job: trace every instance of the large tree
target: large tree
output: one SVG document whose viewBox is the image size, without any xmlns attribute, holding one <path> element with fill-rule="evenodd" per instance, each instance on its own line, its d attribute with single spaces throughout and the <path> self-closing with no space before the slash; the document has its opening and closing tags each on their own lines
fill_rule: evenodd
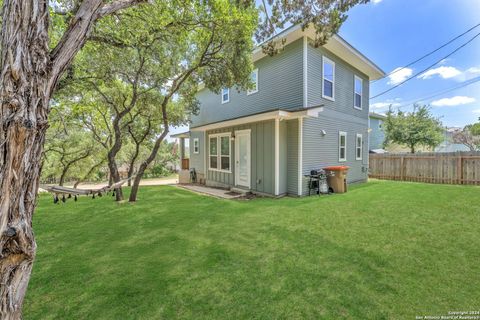
<svg viewBox="0 0 480 320">
<path fill-rule="evenodd" d="M 96 24 L 101 18 L 146 1 L 147 0 L 76 0 L 54 1 L 55 8 L 64 19 L 51 19 L 49 1 L 25 0 L 3 0 L 2 27 L 0 38 L 1 52 L 0 66 L 1 70 L 0 145 L 0 255 L 0 318 L 5 319 L 21 319 L 21 309 L 35 256 L 36 248 L 32 227 L 32 218 L 36 203 L 42 156 L 50 108 L 49 103 L 60 80 L 76 55 L 84 45 Z M 258 38 L 265 38 L 286 23 L 313 23 L 317 30 L 324 30 L 325 38 L 337 31 L 344 17 L 343 13 L 352 5 L 364 1 L 356 0 L 327 0 L 305 1 L 311 11 L 303 10 L 296 1 L 268 0 L 270 5 L 283 11 L 282 15 L 277 13 L 273 17 L 285 17 L 276 21 L 270 18 L 266 19 L 259 29 L 267 31 L 260 34 Z M 182 2 L 157 0 L 166 5 L 165 10 L 175 11 Z M 230 2 L 240 8 L 245 8 L 255 5 L 253 0 Z M 196 0 L 196 4 L 223 6 L 228 0 L 204 2 Z M 58 32 L 56 25 L 65 23 L 65 29 Z M 129 31 L 135 34 L 135 27 Z M 324 40 L 321 31 L 319 38 Z"/>
<path fill-rule="evenodd" d="M 412 112 L 405 112 L 401 111 L 395 112 L 390 108 L 384 123 L 385 139 L 385 144 L 396 143 L 408 147 L 411 153 L 415 153 L 415 152 L 419 146 L 424 146 L 433 148 L 439 145 L 443 138 L 443 127 L 439 119 L 433 116 L 427 106 L 414 105 Z"/>
<path fill-rule="evenodd" d="M 453 142 L 465 145 L 472 151 L 476 151 L 480 150 L 480 117 L 478 122 L 474 124 L 467 125 L 461 130 L 454 132 L 453 137 Z"/>
</svg>

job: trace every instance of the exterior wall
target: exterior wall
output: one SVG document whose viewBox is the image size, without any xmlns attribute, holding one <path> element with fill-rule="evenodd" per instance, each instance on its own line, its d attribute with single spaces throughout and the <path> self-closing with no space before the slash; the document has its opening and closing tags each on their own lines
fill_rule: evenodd
<svg viewBox="0 0 480 320">
<path fill-rule="evenodd" d="M 286 194 L 287 192 L 287 165 L 288 167 L 287 150 L 288 147 L 287 142 L 287 121 L 279 121 L 279 195 Z"/>
<path fill-rule="evenodd" d="M 324 111 L 320 113 L 318 118 L 306 118 L 303 122 L 303 162 L 302 173 L 307 174 L 313 169 L 317 169 L 333 165 L 346 165 L 350 167 L 347 177 L 348 183 L 367 180 L 368 171 L 368 147 L 369 80 L 367 76 L 352 67 L 347 63 L 323 48 L 315 48 L 308 44 L 307 51 L 307 106 L 313 106 L 324 105 Z M 334 101 L 322 98 L 322 56 L 326 56 L 335 63 Z M 362 111 L 354 108 L 354 75 L 363 79 L 362 103 Z M 347 161 L 339 162 L 339 131 L 347 132 Z M 362 160 L 355 160 L 356 133 L 361 133 L 363 137 Z M 303 194 L 307 194 L 307 179 L 303 178 Z M 326 130 L 326 135 L 322 137 L 321 130 Z"/>
<path fill-rule="evenodd" d="M 302 39 L 300 39 L 285 47 L 284 51 L 272 57 L 265 57 L 255 63 L 255 67 L 258 68 L 258 92 L 249 95 L 244 91 L 239 92 L 234 88 L 230 88 L 230 98 L 228 103 L 221 104 L 221 97 L 220 93 L 216 94 L 206 89 L 201 90 L 197 95 L 197 98 L 200 102 L 200 110 L 198 115 L 192 117 L 192 128 L 206 124 L 253 114 L 276 109 L 294 109 L 302 107 L 303 100 L 302 91 L 302 79 L 303 75 L 302 70 Z"/>
<path fill-rule="evenodd" d="M 198 131 L 190 131 L 190 139 L 189 143 L 190 149 L 190 169 L 194 168 L 198 175 L 204 175 L 205 171 L 205 147 L 204 132 Z M 193 142 L 195 138 L 199 138 L 199 154 L 194 153 L 194 144 Z"/>
<path fill-rule="evenodd" d="M 299 124 L 298 118 L 294 120 L 290 120 L 286 122 L 287 128 L 287 139 L 286 137 L 287 153 L 286 161 L 287 163 L 287 193 L 290 195 L 298 195 L 298 122 Z"/>
<path fill-rule="evenodd" d="M 369 122 L 369 124 L 371 131 L 369 135 L 369 148 L 370 150 L 375 149 L 382 149 L 383 147 L 383 143 L 385 139 L 385 134 L 381 125 L 383 124 L 383 120 L 376 118 L 370 117 Z"/>
<path fill-rule="evenodd" d="M 214 171 L 208 169 L 208 160 L 207 155 L 209 148 L 208 141 L 209 143 L 208 135 L 216 133 L 231 132 L 232 134 L 237 130 L 251 129 L 251 190 L 254 191 L 269 194 L 274 194 L 275 190 L 274 172 L 275 164 L 274 160 L 275 148 L 275 122 L 272 120 L 219 129 L 215 130 L 207 131 L 207 138 L 203 155 L 207 164 L 207 185 L 223 187 L 230 187 L 235 186 L 235 141 L 231 141 L 231 172 L 229 173 Z"/>
</svg>

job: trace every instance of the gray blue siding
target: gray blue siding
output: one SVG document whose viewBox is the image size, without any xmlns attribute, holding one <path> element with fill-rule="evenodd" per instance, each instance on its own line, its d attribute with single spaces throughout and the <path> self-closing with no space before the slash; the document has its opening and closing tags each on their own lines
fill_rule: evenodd
<svg viewBox="0 0 480 320">
<path fill-rule="evenodd" d="M 287 150 L 287 193 L 291 195 L 298 195 L 298 138 L 298 119 L 287 121 L 287 140 L 286 138 Z"/>
<path fill-rule="evenodd" d="M 303 69 L 302 58 L 302 41 L 301 39 L 285 47 L 284 51 L 272 57 L 266 57 L 256 62 L 254 67 L 258 68 L 258 92 L 249 95 L 244 91 L 239 92 L 234 88 L 230 88 L 230 102 L 222 104 L 220 94 L 216 94 L 206 89 L 201 90 L 196 97 L 200 102 L 200 110 L 198 115 L 192 117 L 192 123 L 191 128 L 209 123 L 245 116 L 279 108 L 294 109 L 302 107 L 303 102 L 302 89 Z"/>
<path fill-rule="evenodd" d="M 200 174 L 204 174 L 205 168 L 205 149 L 204 132 L 200 131 L 191 131 L 190 134 L 189 148 L 190 152 L 190 168 L 195 168 L 195 171 Z M 194 153 L 193 142 L 195 138 L 199 138 L 199 154 Z"/>
<path fill-rule="evenodd" d="M 384 149 L 383 145 L 385 138 L 385 134 L 383 130 L 382 123 L 383 125 L 383 120 L 376 118 L 371 117 L 369 121 L 370 121 L 370 125 L 371 131 L 369 137 L 369 148 L 370 150 L 375 149 Z"/>
<path fill-rule="evenodd" d="M 207 141 L 205 150 L 209 151 L 208 140 L 208 135 L 218 133 L 229 132 L 233 133 L 237 130 L 251 129 L 251 190 L 268 194 L 274 194 L 274 172 L 275 164 L 274 160 L 275 148 L 274 138 L 275 130 L 275 125 L 273 120 L 272 120 L 219 129 L 215 130 L 207 131 Z M 226 187 L 235 186 L 235 141 L 231 141 L 231 173 L 213 171 L 208 169 L 208 159 L 207 162 L 207 184 L 209 185 Z M 208 155 L 204 154 L 205 158 Z"/>
</svg>

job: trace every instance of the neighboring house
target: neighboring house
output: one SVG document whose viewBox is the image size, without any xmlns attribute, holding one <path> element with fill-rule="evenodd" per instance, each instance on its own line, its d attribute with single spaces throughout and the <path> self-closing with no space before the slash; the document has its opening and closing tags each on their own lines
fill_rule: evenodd
<svg viewBox="0 0 480 320">
<path fill-rule="evenodd" d="M 458 127 L 446 127 L 444 133 L 444 139 L 441 143 L 440 145 L 435 148 L 435 152 L 449 152 L 466 151 L 470 151 L 470 149 L 466 146 L 462 144 L 454 143 L 453 140 L 453 135 L 458 131 L 462 131 L 462 128 Z"/>
<path fill-rule="evenodd" d="M 385 75 L 383 71 L 339 36 L 333 36 L 323 47 L 315 48 L 310 41 L 314 36 L 314 29 L 302 30 L 300 26 L 294 26 L 279 34 L 276 39 L 285 39 L 285 49 L 272 57 L 264 55 L 260 47 L 253 51 L 254 71 L 251 77 L 256 86 L 248 92 L 225 88 L 218 94 L 204 88 L 198 91 L 197 98 L 200 102 L 199 114 L 192 117 L 189 136 L 191 149 L 189 167 L 197 172 L 198 180 L 212 186 L 241 188 L 257 193 L 275 196 L 286 195 L 308 195 L 308 180 L 305 176 L 312 170 L 332 165 L 349 165 L 348 182 L 366 181 L 367 177 L 368 157 L 369 80 L 380 79 Z"/>
<path fill-rule="evenodd" d="M 384 149 L 383 145 L 385 138 L 385 133 L 383 127 L 383 123 L 387 116 L 374 112 L 369 112 L 369 151 L 375 150 Z"/>
</svg>

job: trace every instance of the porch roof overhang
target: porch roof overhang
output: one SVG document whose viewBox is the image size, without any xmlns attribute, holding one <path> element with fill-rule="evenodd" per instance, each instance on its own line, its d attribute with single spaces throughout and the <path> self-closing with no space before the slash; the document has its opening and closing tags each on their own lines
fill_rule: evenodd
<svg viewBox="0 0 480 320">
<path fill-rule="evenodd" d="M 188 131 L 186 132 L 185 132 L 174 134 L 169 137 L 173 138 L 189 138 L 190 136 L 190 132 Z"/>
<path fill-rule="evenodd" d="M 323 105 L 313 107 L 294 109 L 276 109 L 250 115 L 207 124 L 195 127 L 191 127 L 191 130 L 196 131 L 204 131 L 250 123 L 276 119 L 283 120 L 288 120 L 309 117 L 318 117 L 318 114 L 323 111 Z"/>
</svg>

